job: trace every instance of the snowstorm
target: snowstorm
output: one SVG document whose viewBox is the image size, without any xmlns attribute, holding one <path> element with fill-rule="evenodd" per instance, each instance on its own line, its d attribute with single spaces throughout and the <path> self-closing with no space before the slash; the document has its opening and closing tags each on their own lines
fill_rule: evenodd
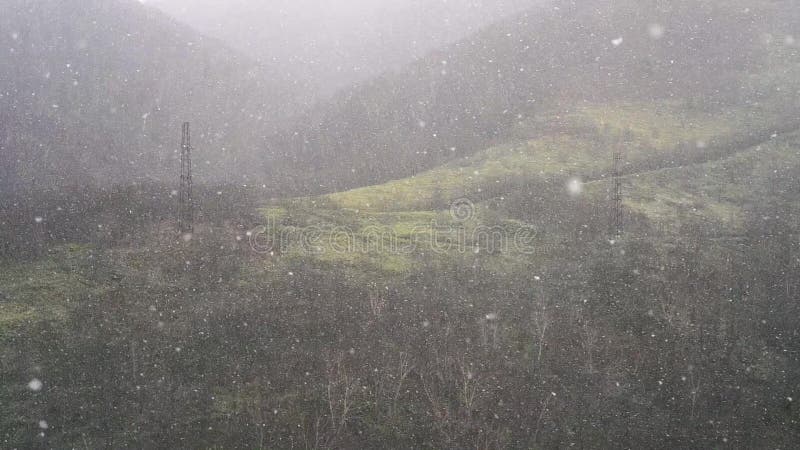
<svg viewBox="0 0 800 450">
<path fill-rule="evenodd" d="M 796 449 L 800 438 L 800 172 L 800 7 L 789 0 L 0 0 L 0 448 L 6 449 L 739 449 Z"/>
</svg>

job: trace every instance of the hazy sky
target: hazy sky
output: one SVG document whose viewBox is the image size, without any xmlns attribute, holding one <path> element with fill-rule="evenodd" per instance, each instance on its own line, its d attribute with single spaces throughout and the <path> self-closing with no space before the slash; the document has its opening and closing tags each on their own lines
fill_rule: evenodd
<svg viewBox="0 0 800 450">
<path fill-rule="evenodd" d="M 329 94 L 339 88 L 404 64 L 434 49 L 459 39 L 489 24 L 537 3 L 542 0 L 194 0 L 148 0 L 148 4 L 155 6 L 202 31 L 225 41 L 253 57 L 276 66 L 286 75 L 304 84 L 311 91 Z"/>
</svg>

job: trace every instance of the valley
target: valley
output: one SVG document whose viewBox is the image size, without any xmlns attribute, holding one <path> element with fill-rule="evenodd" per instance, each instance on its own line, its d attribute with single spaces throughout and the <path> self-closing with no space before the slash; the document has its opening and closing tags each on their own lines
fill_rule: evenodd
<svg viewBox="0 0 800 450">
<path fill-rule="evenodd" d="M 308 104 L 297 80 L 270 76 L 288 70 L 255 61 L 137 1 L 1 2 L 0 51 L 9 51 L 0 68 L 12 81 L 0 91 L 0 403 L 0 448 L 444 448 L 793 448 L 798 439 L 800 247 L 800 50 L 791 34 L 800 18 L 789 1 L 721 2 L 715 0 L 540 2 L 448 44 L 440 44 L 413 62 L 340 89 L 315 105 Z M 178 232 L 178 123 L 192 120 L 194 165 L 193 230 Z M 621 225 L 615 221 L 617 184 Z"/>
</svg>

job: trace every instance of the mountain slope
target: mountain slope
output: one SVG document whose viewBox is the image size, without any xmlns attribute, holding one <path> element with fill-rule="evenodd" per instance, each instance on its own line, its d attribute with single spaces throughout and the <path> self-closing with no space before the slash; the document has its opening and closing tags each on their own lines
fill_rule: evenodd
<svg viewBox="0 0 800 450">
<path fill-rule="evenodd" d="M 208 39 L 134 0 L 91 0 L 43 1 L 1 0 L 0 5 L 0 49 L 0 71 L 5 79 L 0 97 L 0 110 L 4 117 L 0 138 L 7 167 L 13 165 L 17 183 L 44 185 L 87 180 L 124 182 L 145 178 L 172 180 L 181 121 L 193 122 L 198 177 L 203 180 L 240 180 L 254 173 L 250 163 L 260 151 L 263 138 L 275 130 L 277 116 L 289 101 L 282 84 L 263 76 L 254 64 L 212 39 Z"/>
<path fill-rule="evenodd" d="M 273 154 L 314 170 L 317 179 L 306 188 L 317 191 L 332 191 L 404 177 L 509 139 L 530 138 L 562 125 L 551 118 L 567 114 L 587 102 L 681 100 L 690 109 L 720 110 L 728 106 L 762 105 L 764 96 L 779 89 L 785 95 L 771 97 L 776 109 L 796 106 L 798 89 L 793 77 L 784 71 L 787 57 L 797 59 L 797 48 L 791 33 L 800 20 L 790 1 L 724 2 L 709 0 L 672 2 L 596 0 L 576 3 L 564 1 L 552 6 L 536 8 L 434 54 L 398 73 L 390 74 L 342 94 L 302 120 L 270 147 Z"/>
<path fill-rule="evenodd" d="M 577 131 L 558 131 L 524 141 L 493 147 L 413 176 L 373 186 L 319 196 L 286 200 L 264 206 L 267 227 L 255 243 L 287 260 L 345 271 L 348 279 L 367 282 L 377 279 L 389 282 L 415 275 L 430 257 L 444 262 L 471 258 L 473 249 L 485 268 L 498 277 L 559 259 L 559 248 L 572 244 L 588 251 L 609 238 L 612 148 L 621 150 L 625 234 L 621 239 L 628 244 L 643 240 L 664 249 L 687 238 L 723 240 L 745 236 L 746 230 L 776 228 L 770 221 L 791 224 L 800 213 L 790 201 L 800 164 L 800 120 L 788 123 L 785 118 L 760 111 L 755 120 L 747 109 L 733 110 L 722 116 L 705 112 L 684 112 L 681 103 L 664 102 L 656 105 L 628 103 L 585 106 L 563 121 Z M 780 217 L 764 217 L 765 223 L 750 223 L 767 205 L 783 212 Z M 601 130 L 589 134 L 581 129 Z"/>
<path fill-rule="evenodd" d="M 141 246 L 130 243 L 53 246 L 42 258 L 26 263 L 4 262 L 0 277 L 0 350 L 4 380 L 0 395 L 13 413 L 0 415 L 0 440 L 26 448 L 41 442 L 40 416 L 49 422 L 48 443 L 51 447 L 100 446 L 236 446 L 275 447 L 319 431 L 297 426 L 298 416 L 328 414 L 333 387 L 331 352 L 358 382 L 352 401 L 360 416 L 333 436 L 346 447 L 406 447 L 467 448 L 482 431 L 496 425 L 505 435 L 492 448 L 557 447 L 571 441 L 582 447 L 651 447 L 663 444 L 666 435 L 678 447 L 729 445 L 760 447 L 766 434 L 775 447 L 790 447 L 797 439 L 797 413 L 786 409 L 800 365 L 795 354 L 798 280 L 797 243 L 785 233 L 797 233 L 800 136 L 790 130 L 762 136 L 770 121 L 752 123 L 747 110 L 723 116 L 684 113 L 671 104 L 608 104 L 585 108 L 570 122 L 603 121 L 611 139 L 632 124 L 625 146 L 626 233 L 620 237 L 605 234 L 608 180 L 592 177 L 607 171 L 608 150 L 591 135 L 556 131 L 524 145 L 493 148 L 410 179 L 330 196 L 289 200 L 264 209 L 276 246 L 260 239 L 247 243 L 243 227 L 199 224 L 188 243 L 157 223 L 132 227 Z M 462 188 L 462 192 L 441 191 L 442 203 L 424 205 L 404 192 L 432 193 L 431 180 Z M 530 413 L 555 400 L 539 436 L 530 433 Z M 466 193 L 474 207 L 447 210 L 448 196 Z M 477 393 L 477 408 L 456 396 L 470 378 Z M 407 440 L 410 433 L 383 426 L 393 420 L 410 424 L 425 440 Z M 400 401 L 394 389 L 405 365 L 409 370 Z M 729 145 L 739 135 L 759 137 L 757 144 Z M 24 384 L 33 378 L 45 385 L 34 397 Z M 703 377 L 696 405 L 692 403 L 693 376 Z M 436 432 L 444 426 L 457 431 L 458 444 Z M 582 189 L 569 189 L 571 177 L 584 178 Z M 439 405 L 453 405 L 455 420 L 445 413 Z M 157 423 L 185 424 L 164 432 Z M 252 419 L 269 433 L 253 433 Z M 596 417 L 611 418 L 597 432 Z"/>
</svg>

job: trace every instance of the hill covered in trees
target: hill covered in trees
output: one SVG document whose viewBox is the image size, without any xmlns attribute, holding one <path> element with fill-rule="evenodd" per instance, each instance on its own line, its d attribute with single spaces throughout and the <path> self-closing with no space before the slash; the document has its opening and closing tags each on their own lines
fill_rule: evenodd
<svg viewBox="0 0 800 450">
<path fill-rule="evenodd" d="M 101 183 L 173 179 L 181 121 L 193 121 L 198 175 L 206 180 L 245 182 L 254 175 L 253 160 L 260 161 L 264 139 L 278 129 L 279 117 L 286 117 L 292 97 L 288 83 L 264 75 L 256 64 L 215 40 L 207 38 L 135 0 L 37 1 L 1 0 L 0 5 L 0 44 L 3 54 L 0 65 L 4 81 L 0 98 L 0 137 L 3 183 L 37 187 L 84 183 L 89 178 Z"/>
<path fill-rule="evenodd" d="M 797 51 L 791 31 L 800 20 L 789 2 L 773 1 L 720 3 L 712 0 L 668 2 L 615 2 L 595 0 L 584 2 L 554 2 L 539 6 L 431 55 L 405 69 L 385 75 L 359 87 L 340 93 L 335 99 L 299 120 L 296 127 L 269 146 L 270 158 L 295 162 L 296 167 L 311 168 L 315 179 L 308 183 L 308 189 L 330 191 L 402 178 L 499 143 L 540 135 L 563 126 L 553 117 L 568 115 L 585 104 L 626 101 L 645 102 L 684 101 L 687 109 L 739 108 L 764 107 L 766 95 L 776 110 L 797 107 Z"/>
</svg>

